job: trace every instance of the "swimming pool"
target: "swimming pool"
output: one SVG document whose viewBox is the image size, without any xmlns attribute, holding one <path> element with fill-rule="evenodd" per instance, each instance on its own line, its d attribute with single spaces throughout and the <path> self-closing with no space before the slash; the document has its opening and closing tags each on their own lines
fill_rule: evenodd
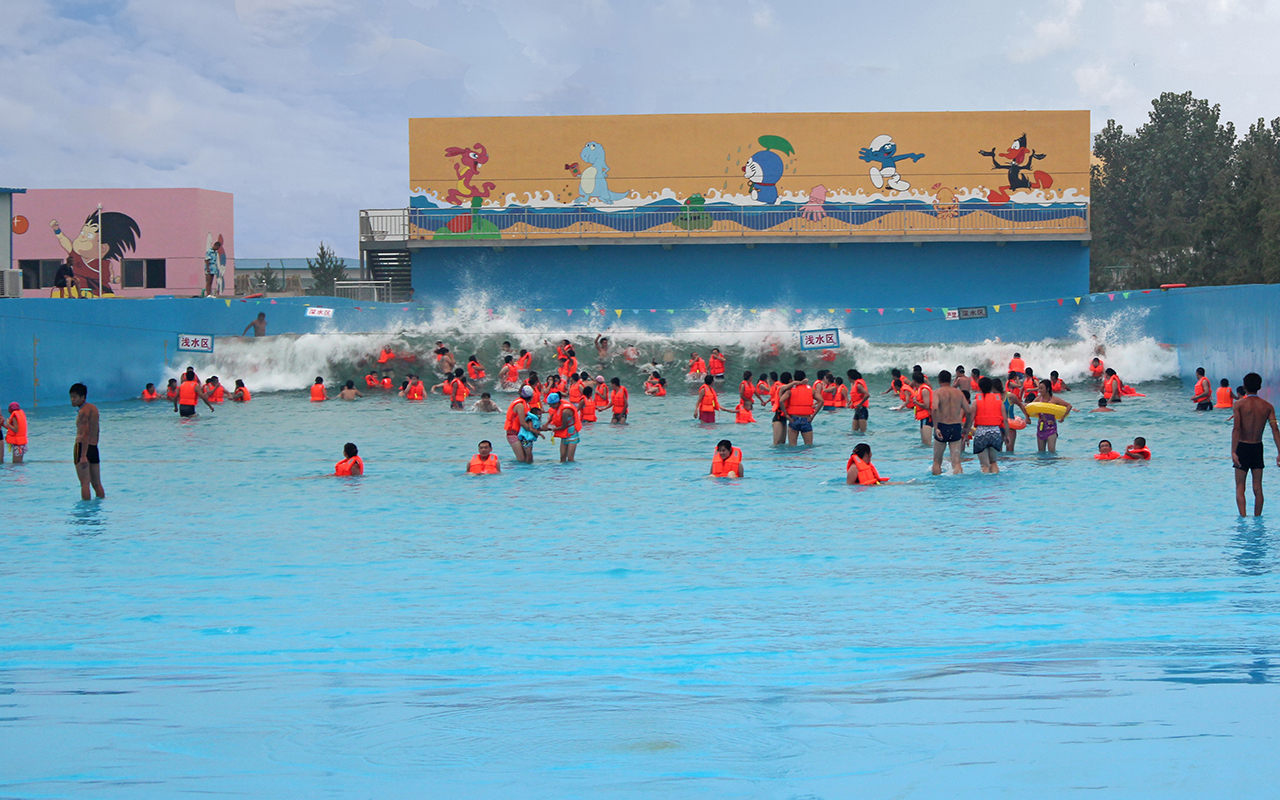
<svg viewBox="0 0 1280 800">
<path fill-rule="evenodd" d="M 0 795 L 169 798 L 186 792 L 274 797 L 741 797 L 1024 796 L 1186 797 L 1266 795 L 1274 784 L 1277 633 L 1276 525 L 1235 518 L 1225 413 L 1194 414 L 1179 382 L 1143 384 L 1150 396 L 1111 414 L 1075 414 L 1064 424 L 1057 458 L 1037 457 L 1029 435 L 1000 474 L 931 477 L 911 419 L 875 397 L 868 438 L 881 473 L 910 484 L 867 489 L 843 486 L 842 468 L 853 442 L 847 412 L 819 420 L 813 449 L 772 449 L 767 424 L 698 426 L 689 395 L 632 399 L 631 425 L 586 430 L 576 465 L 559 465 L 543 445 L 532 468 L 511 465 L 498 416 L 448 412 L 440 400 L 417 406 L 386 397 L 311 405 L 303 391 L 267 393 L 184 424 L 162 404 L 102 404 L 104 503 L 79 503 L 69 456 L 74 427 L 71 407 L 34 409 L 29 464 L 0 467 L 0 647 Z M 1091 457 L 1099 437 L 1122 442 L 1146 435 L 1156 456 L 1150 463 L 1096 463 Z M 747 480 L 706 479 L 713 444 L 724 437 L 744 449 Z M 462 475 L 478 439 L 494 439 L 506 473 L 498 479 Z M 357 442 L 368 466 L 365 479 L 326 478 L 346 441 Z"/>
</svg>

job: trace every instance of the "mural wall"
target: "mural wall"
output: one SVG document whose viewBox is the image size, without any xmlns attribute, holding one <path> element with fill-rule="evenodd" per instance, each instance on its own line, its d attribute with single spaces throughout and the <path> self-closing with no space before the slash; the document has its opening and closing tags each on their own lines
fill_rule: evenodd
<svg viewBox="0 0 1280 800">
<path fill-rule="evenodd" d="M 50 262 L 61 262 L 52 275 L 40 274 L 40 287 L 24 289 L 24 296 L 37 297 L 95 295 L 141 296 L 201 294 L 208 287 L 213 295 L 230 294 L 234 287 L 234 232 L 233 195 L 198 189 L 42 189 L 14 196 L 14 214 L 23 217 L 22 233 L 13 237 L 15 267 L 40 262 L 45 273 Z M 125 263 L 130 262 L 130 274 L 125 276 Z"/>
<path fill-rule="evenodd" d="M 417 238 L 506 238 L 514 235 L 685 234 L 701 231 L 740 234 L 866 232 L 933 230 L 962 233 L 998 229 L 1021 229 L 1087 231 L 1089 120 L 1088 111 L 1024 111 L 1020 112 L 666 115 L 638 116 L 410 119 L 410 192 Z"/>
</svg>

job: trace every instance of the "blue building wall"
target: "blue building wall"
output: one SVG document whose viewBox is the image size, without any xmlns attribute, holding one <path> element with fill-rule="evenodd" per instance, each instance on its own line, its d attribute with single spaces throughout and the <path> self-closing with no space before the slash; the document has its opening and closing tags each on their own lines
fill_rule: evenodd
<svg viewBox="0 0 1280 800">
<path fill-rule="evenodd" d="M 583 308 L 591 306 L 684 308 L 708 305 L 825 307 L 976 306 L 1006 294 L 1009 287 L 1024 287 L 1026 299 L 1082 295 L 1089 289 L 1089 248 L 1079 241 L 1009 242 L 1003 245 L 993 242 L 842 243 L 834 249 L 826 243 L 742 244 L 675 244 L 668 250 L 659 245 L 588 245 L 584 251 L 573 245 L 446 248 L 425 248 L 412 250 L 412 281 L 417 297 L 441 298 L 450 303 L 484 292 L 492 305 L 543 306 Z"/>
<path fill-rule="evenodd" d="M 1263 378 L 1264 394 L 1275 401 L 1280 376 L 1280 285 L 1223 286 L 1171 290 L 1164 301 L 1164 319 L 1171 343 L 1178 346 L 1180 370 L 1184 380 L 1192 379 L 1196 367 L 1203 367 L 1215 388 L 1222 377 L 1230 379 L 1233 388 L 1239 385 L 1244 374 L 1257 371 Z"/>
</svg>

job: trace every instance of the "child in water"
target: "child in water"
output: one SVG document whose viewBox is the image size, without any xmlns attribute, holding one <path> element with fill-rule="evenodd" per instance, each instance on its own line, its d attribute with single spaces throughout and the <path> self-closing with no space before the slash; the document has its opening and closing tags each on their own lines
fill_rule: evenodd
<svg viewBox="0 0 1280 800">
<path fill-rule="evenodd" d="M 1147 445 L 1144 437 L 1136 437 L 1132 445 L 1128 446 L 1124 454 L 1124 458 L 1128 460 L 1150 460 L 1151 456 L 1151 452 Z"/>
</svg>

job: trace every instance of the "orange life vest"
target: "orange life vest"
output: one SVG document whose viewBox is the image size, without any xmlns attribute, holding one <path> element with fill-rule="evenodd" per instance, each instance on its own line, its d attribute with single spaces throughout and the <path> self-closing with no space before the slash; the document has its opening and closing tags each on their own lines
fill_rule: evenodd
<svg viewBox="0 0 1280 800">
<path fill-rule="evenodd" d="M 598 418 L 596 405 L 592 402 L 588 402 L 584 396 L 579 405 L 580 418 L 584 422 L 595 422 Z"/>
<path fill-rule="evenodd" d="M 143 392 L 142 397 L 145 401 L 150 401 L 158 399 L 159 395 L 155 390 L 148 390 L 144 388 Z"/>
<path fill-rule="evenodd" d="M 869 393 L 867 385 L 864 379 L 859 378 L 853 382 L 853 386 L 851 391 L 849 405 L 854 408 L 860 408 L 867 407 L 869 402 Z"/>
<path fill-rule="evenodd" d="M 563 402 L 550 409 L 553 431 L 553 438 L 568 438 L 573 432 L 581 431 L 582 421 L 578 409 Z M 572 422 L 566 424 L 564 420 L 564 413 L 567 409 L 572 412 Z"/>
<path fill-rule="evenodd" d="M 744 403 L 739 403 L 735 409 L 735 423 L 746 424 L 756 422 L 751 410 L 746 407 Z"/>
<path fill-rule="evenodd" d="M 185 405 L 194 406 L 198 398 L 198 383 L 194 380 L 185 380 L 179 385 L 178 394 L 178 401 L 179 405 Z"/>
<path fill-rule="evenodd" d="M 19 409 L 11 412 L 10 421 L 17 429 L 13 431 L 7 431 L 5 437 L 5 441 L 12 445 L 20 446 L 28 444 L 28 425 L 24 410 Z"/>
<path fill-rule="evenodd" d="M 1232 390 L 1228 387 L 1218 387 L 1216 394 L 1216 401 L 1215 408 L 1220 409 L 1228 409 L 1233 407 Z"/>
<path fill-rule="evenodd" d="M 814 395 L 812 387 L 803 383 L 791 386 L 785 413 L 789 416 L 812 416 L 814 412 Z"/>
<path fill-rule="evenodd" d="M 425 395 L 425 388 L 423 383 L 419 380 L 415 380 L 410 383 L 406 391 L 406 399 L 413 401 L 420 401 L 424 399 Z"/>
<path fill-rule="evenodd" d="M 713 387 L 709 385 L 704 385 L 700 401 L 698 407 L 699 412 L 713 412 L 719 409 L 720 405 L 718 401 L 718 396 Z"/>
<path fill-rule="evenodd" d="M 1018 358 L 1014 358 L 1009 362 L 1008 371 L 1011 372 L 1024 373 L 1026 368 L 1024 359 Z"/>
<path fill-rule="evenodd" d="M 166 399 L 170 400 L 174 400 L 178 395 L 178 391 L 176 387 L 168 387 L 166 391 Z"/>
<path fill-rule="evenodd" d="M 517 370 L 527 370 L 531 362 L 532 354 L 527 353 L 518 357 L 515 362 Z"/>
<path fill-rule="evenodd" d="M 505 363 L 500 369 L 500 380 L 506 383 L 515 383 L 518 379 L 518 370 L 514 363 Z"/>
<path fill-rule="evenodd" d="M 1094 377 L 1102 377 L 1105 373 L 1105 363 L 1100 359 L 1096 365 L 1091 363 L 1089 367 L 1090 374 Z"/>
<path fill-rule="evenodd" d="M 581 405 L 583 397 L 582 391 L 584 384 L 582 380 L 577 380 L 569 385 L 568 394 L 569 402 L 576 407 Z"/>
<path fill-rule="evenodd" d="M 739 391 L 740 395 L 740 400 L 745 403 L 754 401 L 755 391 L 752 384 L 749 380 L 745 380 L 740 383 L 740 387 Z"/>
<path fill-rule="evenodd" d="M 659 384 L 655 393 L 654 396 L 659 397 L 663 397 L 667 396 L 667 391 L 664 385 Z"/>
<path fill-rule="evenodd" d="M 209 400 L 211 403 L 220 404 L 225 402 L 225 387 L 219 383 L 213 389 L 209 394 L 210 395 Z"/>
<path fill-rule="evenodd" d="M 383 348 L 378 357 L 378 363 L 384 364 L 391 360 L 395 359 L 396 355 L 393 351 L 388 348 Z"/>
<path fill-rule="evenodd" d="M 597 383 L 593 395 L 594 404 L 597 409 L 602 409 L 611 405 L 609 385 Z"/>
<path fill-rule="evenodd" d="M 1207 377 L 1200 377 L 1196 382 L 1193 394 L 1193 398 L 1195 402 L 1207 402 L 1210 397 L 1210 384 Z M 1204 399 L 1194 399 L 1202 397 Z"/>
<path fill-rule="evenodd" d="M 912 395 L 912 400 L 915 410 L 915 418 L 919 420 L 931 417 L 931 409 L 933 393 L 931 388 L 927 385 L 923 384 L 917 389 L 913 390 Z"/>
<path fill-rule="evenodd" d="M 327 398 L 323 384 L 313 384 L 310 391 L 311 402 L 324 402 Z"/>
<path fill-rule="evenodd" d="M 1113 451 L 1106 453 L 1098 453 L 1093 457 L 1097 460 L 1114 460 L 1122 458 L 1121 452 Z"/>
<path fill-rule="evenodd" d="M 1038 381 L 1034 378 L 1029 377 L 1024 380 L 1022 384 L 1023 396 L 1025 396 L 1030 393 L 1038 393 Z"/>
<path fill-rule="evenodd" d="M 1104 378 L 1103 387 L 1103 396 L 1110 400 L 1115 399 L 1120 397 L 1122 392 L 1122 384 L 1117 374 Z"/>
<path fill-rule="evenodd" d="M 1006 390 L 1016 398 L 1020 400 L 1023 399 L 1023 390 L 1020 384 L 1015 381 L 1011 381 L 1005 384 Z"/>
<path fill-rule="evenodd" d="M 384 377 L 380 383 L 381 387 L 385 390 L 390 390 L 394 388 L 393 380 L 389 377 Z"/>
<path fill-rule="evenodd" d="M 620 386 L 612 390 L 612 395 L 611 400 L 614 414 L 620 414 L 627 413 L 628 405 L 629 393 L 626 387 Z"/>
<path fill-rule="evenodd" d="M 688 373 L 692 374 L 695 373 L 706 373 L 706 365 L 702 358 L 698 356 L 698 358 L 690 360 L 688 369 Z"/>
<path fill-rule="evenodd" d="M 1003 403 L 1001 396 L 997 394 L 991 393 L 989 394 L 979 394 L 974 403 L 975 413 L 974 426 L 1002 426 L 1005 421 Z"/>
<path fill-rule="evenodd" d="M 843 408 L 849 406 L 848 391 L 848 387 L 843 385 L 837 385 L 833 396 L 829 404 L 832 408 Z"/>
<path fill-rule="evenodd" d="M 375 388 L 379 385 L 379 381 L 377 377 L 372 375 L 367 375 L 365 378 L 366 386 L 370 388 Z"/>
<path fill-rule="evenodd" d="M 237 391 L 241 392 L 241 396 L 237 401 L 233 394 L 233 399 L 237 402 L 247 402 L 251 401 L 251 392 L 245 387 L 238 387 Z"/>
<path fill-rule="evenodd" d="M 1057 393 L 1065 390 L 1066 388 L 1064 383 L 1061 379 L 1057 379 L 1052 382 L 1051 387 L 1054 393 Z"/>
<path fill-rule="evenodd" d="M 488 459 L 481 460 L 479 454 L 475 454 L 470 461 L 467 470 L 469 474 L 497 474 L 499 471 L 499 459 L 491 453 Z"/>
<path fill-rule="evenodd" d="M 718 449 L 713 452 L 713 460 L 711 466 L 711 474 L 715 477 L 736 477 L 740 474 L 742 458 L 741 448 L 733 447 L 730 455 L 727 459 L 721 458 Z"/>
<path fill-rule="evenodd" d="M 1140 448 L 1135 448 L 1131 447 L 1126 449 L 1124 456 L 1125 459 L 1134 460 L 1148 460 L 1152 457 L 1150 449 L 1146 447 Z"/>
<path fill-rule="evenodd" d="M 713 376 L 725 374 L 725 361 L 723 357 L 712 354 L 709 357 L 709 374 Z"/>
<path fill-rule="evenodd" d="M 828 405 L 834 402 L 837 390 L 837 385 L 833 383 L 824 383 L 821 386 L 821 395 L 824 405 Z"/>
<path fill-rule="evenodd" d="M 335 475 L 342 476 L 352 476 L 353 466 L 358 465 L 360 474 L 364 475 L 364 464 L 362 458 L 358 455 L 339 461 L 335 466 Z"/>
<path fill-rule="evenodd" d="M 877 485 L 887 480 L 879 475 L 878 471 L 872 463 L 864 461 L 855 455 L 851 455 L 846 466 L 846 473 L 852 468 L 856 467 L 857 471 L 856 478 L 857 485 Z"/>
<path fill-rule="evenodd" d="M 767 398 L 770 394 L 770 387 L 767 381 L 763 380 L 758 381 L 755 387 L 755 395 L 759 398 Z"/>
<path fill-rule="evenodd" d="M 449 387 L 449 395 L 454 403 L 461 403 L 465 401 L 469 395 L 470 391 L 467 387 L 464 381 L 460 378 L 455 378 Z"/>
<path fill-rule="evenodd" d="M 468 362 L 467 368 L 469 377 L 473 380 L 479 381 L 484 379 L 486 373 L 478 362 Z"/>
</svg>

